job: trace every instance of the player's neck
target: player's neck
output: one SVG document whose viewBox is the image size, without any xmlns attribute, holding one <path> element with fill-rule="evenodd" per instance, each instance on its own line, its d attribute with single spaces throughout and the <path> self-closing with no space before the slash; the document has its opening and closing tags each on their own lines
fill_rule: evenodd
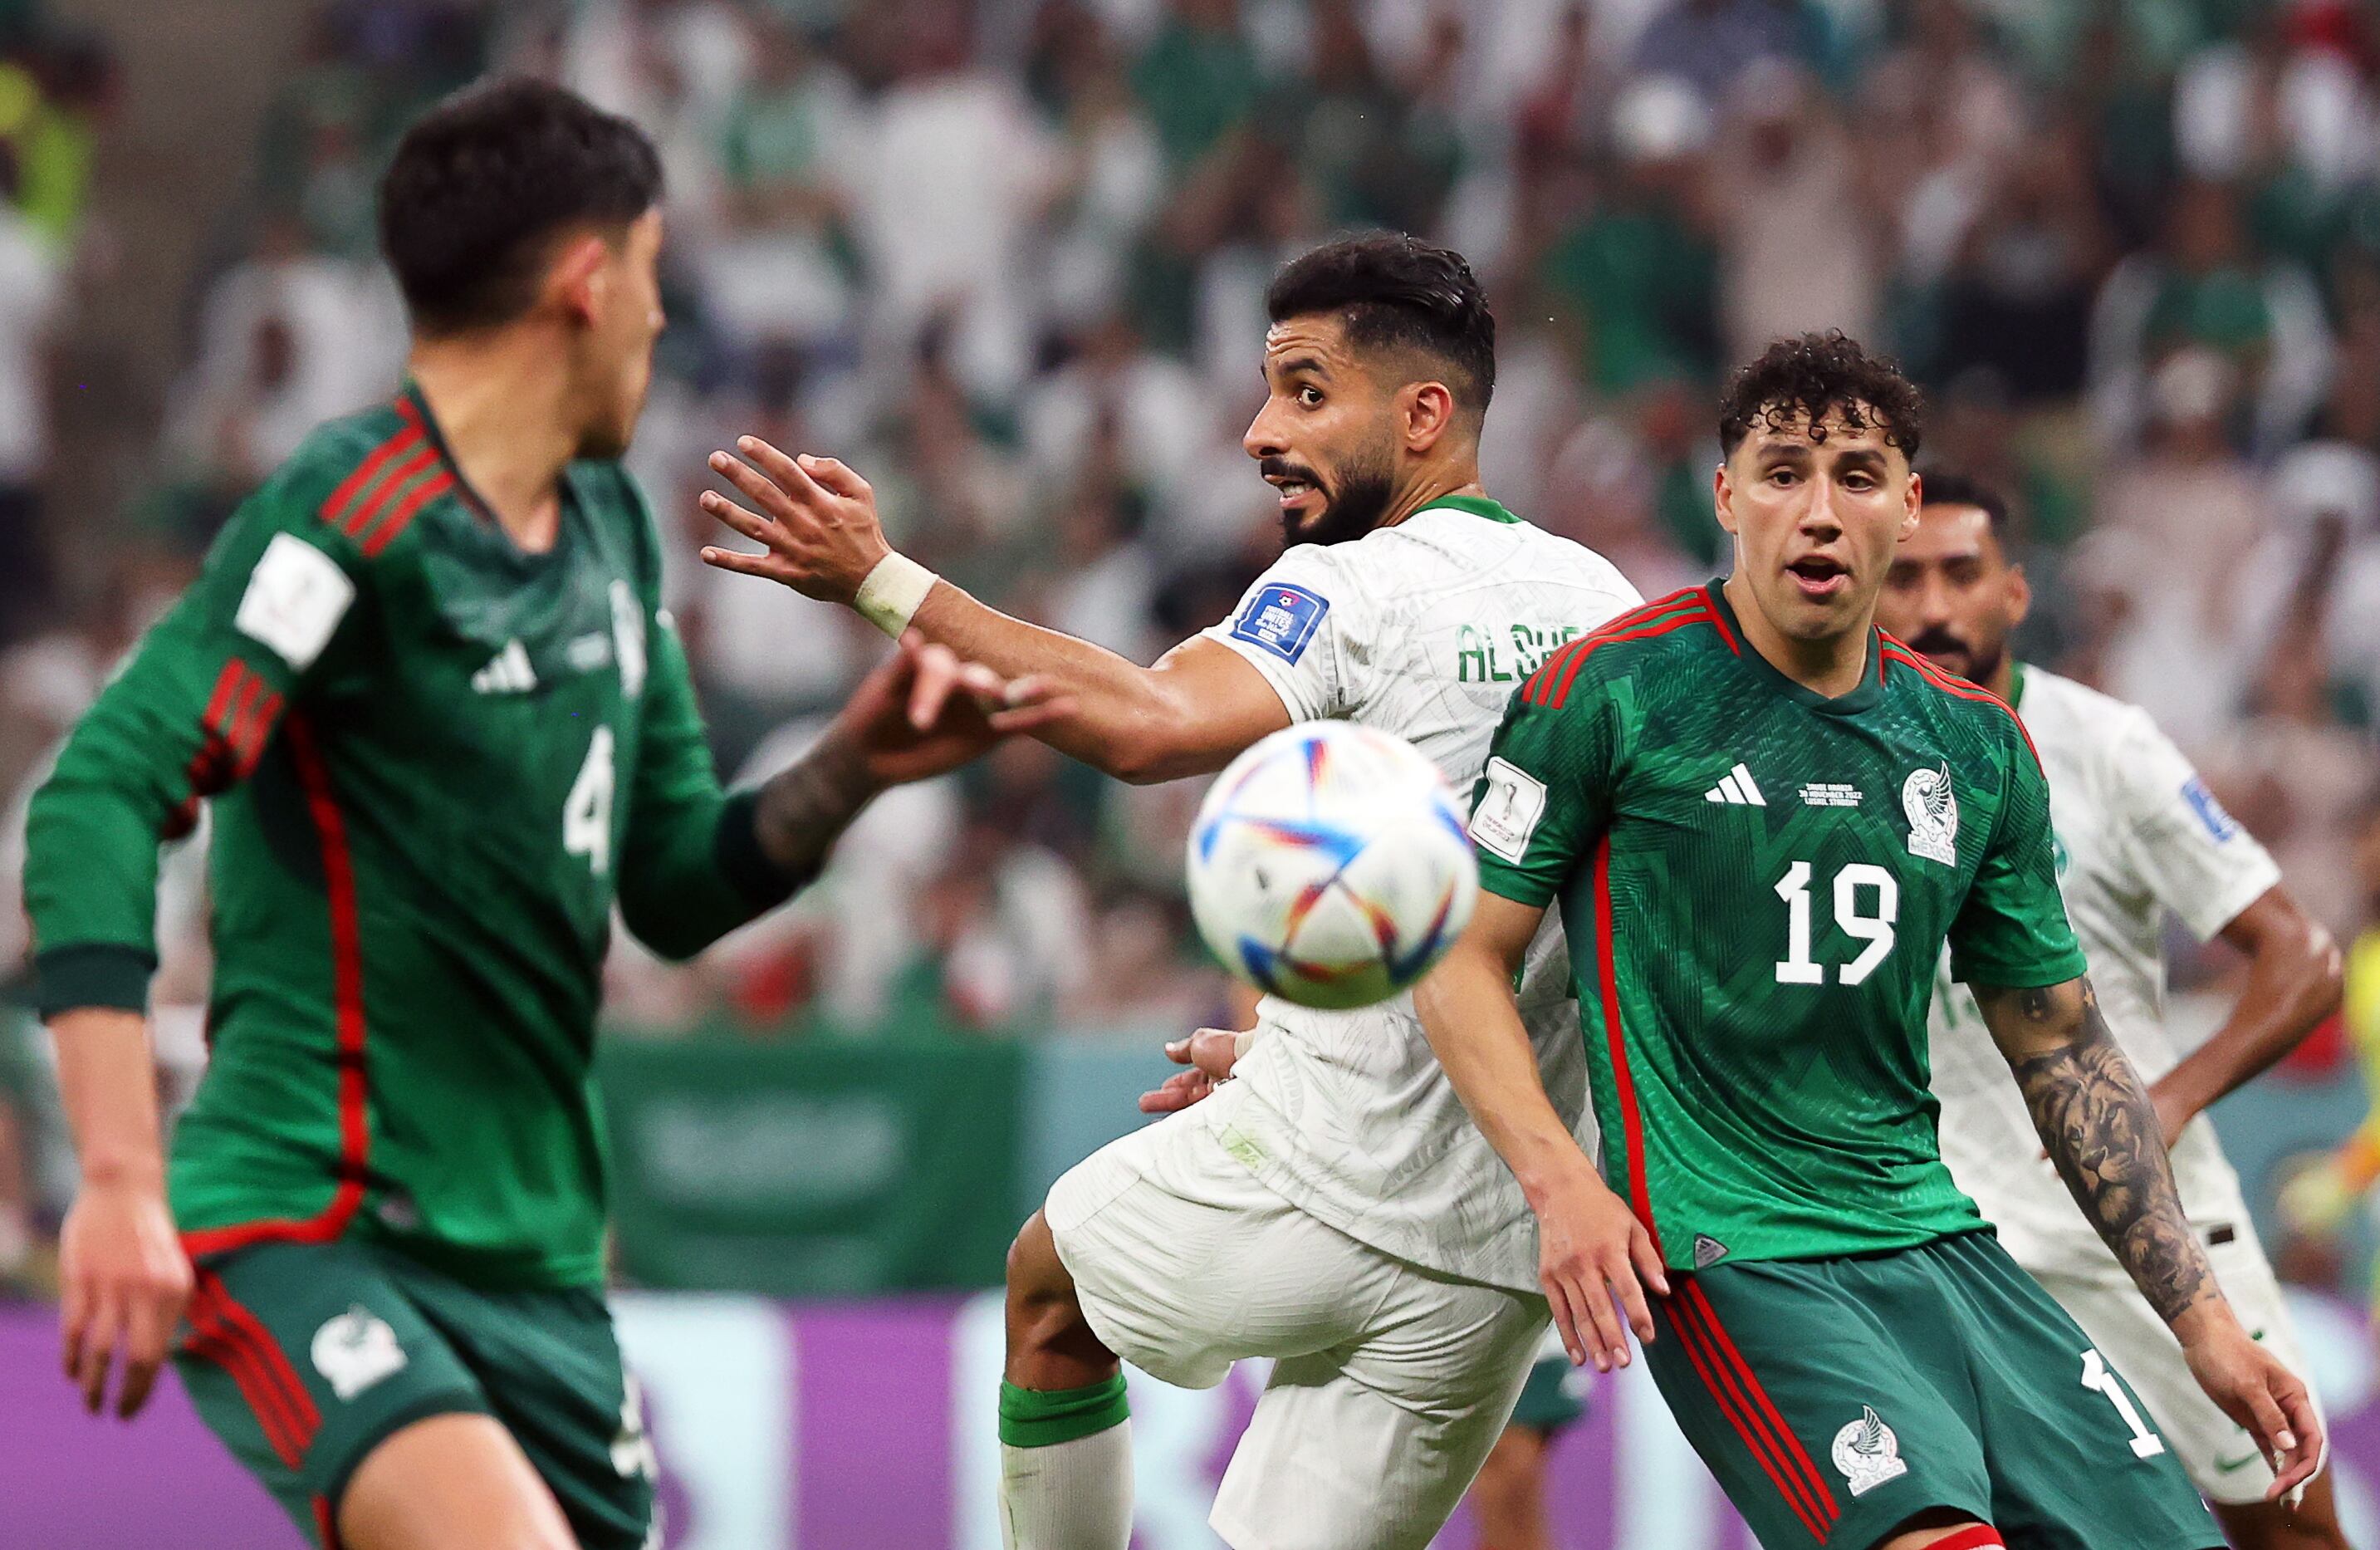
<svg viewBox="0 0 2380 1550">
<path fill-rule="evenodd" d="M 1815 640 L 1792 637 L 1777 627 L 1763 611 L 1760 602 L 1740 570 L 1722 584 L 1724 592 L 1747 643 L 1786 677 L 1816 694 L 1833 700 L 1860 688 L 1866 666 L 1873 619 L 1873 607 L 1864 613 L 1859 629 Z"/>
<path fill-rule="evenodd" d="M 1485 497 L 1475 460 L 1422 471 L 1410 487 L 1390 504 L 1378 527 L 1395 526 L 1424 508 L 1451 496 Z"/>
<path fill-rule="evenodd" d="M 416 342 L 407 367 L 465 482 L 517 546 L 530 554 L 552 548 L 559 531 L 561 475 L 575 455 L 578 438 L 566 405 L 566 374 L 555 370 L 551 352 L 528 341 L 500 337 L 488 341 Z"/>
</svg>

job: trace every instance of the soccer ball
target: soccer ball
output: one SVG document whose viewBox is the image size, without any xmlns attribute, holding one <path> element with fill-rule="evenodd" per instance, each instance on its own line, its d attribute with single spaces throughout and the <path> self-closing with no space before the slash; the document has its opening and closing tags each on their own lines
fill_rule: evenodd
<svg viewBox="0 0 2380 1550">
<path fill-rule="evenodd" d="M 1320 721 L 1277 731 L 1244 751 L 1219 775 L 1199 810 L 1188 847 L 1188 885 L 1194 915 L 1206 942 L 1230 970 L 1268 993 L 1310 1007 L 1343 1008 L 1373 1004 L 1407 988 L 1422 976 L 1466 925 L 1475 902 L 1478 875 L 1459 801 L 1438 769 L 1410 744 L 1384 732 L 1340 721 Z"/>
</svg>

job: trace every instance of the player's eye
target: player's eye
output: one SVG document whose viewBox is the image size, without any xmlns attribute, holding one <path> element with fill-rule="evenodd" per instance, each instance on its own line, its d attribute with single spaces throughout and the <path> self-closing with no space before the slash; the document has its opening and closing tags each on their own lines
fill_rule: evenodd
<svg viewBox="0 0 2380 1550">
<path fill-rule="evenodd" d="M 1322 396 L 1318 388 L 1308 384 L 1297 389 L 1295 395 L 1296 401 L 1304 408 L 1311 409 L 1318 407 L 1322 401 Z"/>
<path fill-rule="evenodd" d="M 1789 466 L 1779 466 L 1771 470 L 1768 476 L 1770 482 L 1780 485 L 1789 486 L 1798 482 L 1798 472 Z"/>
</svg>

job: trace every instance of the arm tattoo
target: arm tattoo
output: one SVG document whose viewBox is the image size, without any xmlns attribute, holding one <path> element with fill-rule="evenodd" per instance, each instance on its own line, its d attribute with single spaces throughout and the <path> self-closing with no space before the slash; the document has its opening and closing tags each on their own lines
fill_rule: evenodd
<svg viewBox="0 0 2380 1550">
<path fill-rule="evenodd" d="M 2079 1011 L 2047 988 L 2006 992 L 2015 1014 L 2045 1036 L 2055 1036 L 2061 1021 L 2070 1036 L 2056 1047 L 2011 1056 L 2010 1067 L 2047 1151 L 2077 1202 L 2158 1313 L 2168 1322 L 2216 1289 L 2203 1251 L 2181 1207 L 2153 1104 L 2106 1025 L 2088 981 L 2082 983 Z"/>
<path fill-rule="evenodd" d="M 754 813 L 754 829 L 762 852 L 786 877 L 805 883 L 819 873 L 832 845 L 876 792 L 856 744 L 830 730 L 808 752 L 762 784 Z"/>
</svg>

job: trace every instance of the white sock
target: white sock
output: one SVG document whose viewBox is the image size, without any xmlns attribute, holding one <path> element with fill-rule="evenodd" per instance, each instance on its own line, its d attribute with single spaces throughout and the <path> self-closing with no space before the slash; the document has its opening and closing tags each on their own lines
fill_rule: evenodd
<svg viewBox="0 0 2380 1550">
<path fill-rule="evenodd" d="M 1128 1550 L 1133 1520 L 1132 1465 L 1129 1420 L 1099 1432 L 1051 1446 L 1029 1448 L 1002 1444 L 1001 1525 L 1004 1550 Z"/>
</svg>

